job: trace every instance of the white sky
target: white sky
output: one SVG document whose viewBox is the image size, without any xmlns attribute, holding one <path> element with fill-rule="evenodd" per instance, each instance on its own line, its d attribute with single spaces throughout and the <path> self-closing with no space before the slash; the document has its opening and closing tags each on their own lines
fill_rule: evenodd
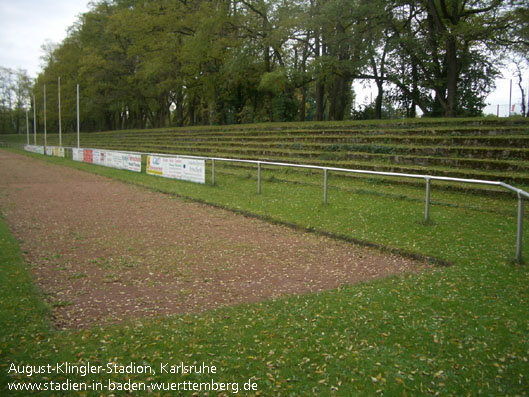
<svg viewBox="0 0 529 397">
<path fill-rule="evenodd" d="M 66 30 L 75 23 L 78 15 L 88 11 L 88 0 L 0 0 L 0 66 L 15 69 L 20 68 L 26 70 L 31 77 L 36 77 L 40 70 L 40 58 L 42 54 L 41 46 L 48 40 L 59 44 L 66 37 Z"/>
<path fill-rule="evenodd" d="M 21 68 L 26 70 L 31 77 L 36 77 L 41 69 L 41 62 L 40 58 L 42 54 L 41 46 L 48 40 L 55 43 L 60 43 L 66 36 L 68 27 L 72 26 L 80 14 L 88 11 L 88 0 L 0 0 L 0 65 L 13 69 Z M 490 105 L 485 109 L 486 113 L 496 113 L 496 105 L 500 104 L 500 116 L 505 116 L 508 111 L 509 95 L 509 79 L 513 78 L 507 69 L 504 73 L 504 78 L 496 81 L 497 88 L 489 97 L 487 101 Z M 360 89 L 357 96 L 357 102 L 362 103 L 370 100 L 371 92 L 374 100 L 377 91 L 375 86 L 371 89 Z M 520 111 L 521 94 L 515 80 L 513 80 L 512 102 L 515 106 L 515 111 Z M 524 80 L 524 89 L 529 89 L 529 71 L 527 71 Z M 361 85 L 355 83 L 355 89 L 359 89 Z"/>
</svg>

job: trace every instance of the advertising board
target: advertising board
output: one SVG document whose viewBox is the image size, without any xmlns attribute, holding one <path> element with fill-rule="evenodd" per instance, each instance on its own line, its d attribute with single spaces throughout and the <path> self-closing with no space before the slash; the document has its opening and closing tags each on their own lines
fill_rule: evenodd
<svg viewBox="0 0 529 397">
<path fill-rule="evenodd" d="M 197 183 L 205 184 L 205 160 L 190 159 L 177 157 L 147 156 L 147 173 L 153 175 L 176 179 L 189 181 Z"/>
<path fill-rule="evenodd" d="M 50 156 L 61 157 L 65 158 L 65 152 L 63 147 L 47 146 L 46 149 L 46 154 Z"/>
<path fill-rule="evenodd" d="M 141 172 L 141 154 L 134 154 L 112 151 L 104 150 L 72 148 L 72 156 L 73 160 L 105 166 L 120 169 L 124 169 L 136 172 Z"/>
<path fill-rule="evenodd" d="M 24 150 L 30 152 L 40 154 L 44 154 L 44 148 L 43 146 L 33 145 L 24 145 Z"/>
<path fill-rule="evenodd" d="M 78 161 L 82 162 L 83 160 L 83 149 L 79 148 L 72 148 L 72 158 L 74 161 Z"/>
</svg>

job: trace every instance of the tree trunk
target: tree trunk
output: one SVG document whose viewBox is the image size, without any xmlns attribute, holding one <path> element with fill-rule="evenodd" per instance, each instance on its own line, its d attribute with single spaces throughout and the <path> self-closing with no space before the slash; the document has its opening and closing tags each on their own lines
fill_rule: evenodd
<svg viewBox="0 0 529 397">
<path fill-rule="evenodd" d="M 307 93 L 307 89 L 305 81 L 305 74 L 307 69 L 306 66 L 308 55 L 308 46 L 306 43 L 303 48 L 302 59 L 302 87 L 301 85 L 302 95 L 300 107 L 300 121 L 305 121 L 306 117 L 306 111 Z M 308 32 L 306 38 L 308 43 L 310 37 Z"/>
<path fill-rule="evenodd" d="M 529 117 L 529 109 L 526 109 L 525 94 L 525 92 L 522 85 L 523 80 L 522 79 L 522 73 L 519 66 L 517 64 L 518 72 L 518 83 L 517 83 L 520 90 L 521 96 L 521 116 L 524 117 Z"/>
<path fill-rule="evenodd" d="M 179 127 L 184 125 L 184 97 L 182 87 L 179 87 L 176 94 L 176 123 Z"/>
<path fill-rule="evenodd" d="M 456 96 L 457 92 L 458 70 L 457 52 L 456 45 L 456 41 L 454 37 L 449 37 L 447 44 L 446 60 L 447 64 L 447 93 L 445 109 L 445 117 L 455 117 L 457 111 Z"/>
<path fill-rule="evenodd" d="M 375 119 L 382 119 L 382 113 L 383 93 L 383 81 L 377 78 L 376 82 L 378 93 L 376 98 L 375 109 Z"/>
<path fill-rule="evenodd" d="M 316 112 L 315 117 L 317 121 L 323 121 L 324 115 L 324 108 L 323 104 L 324 100 L 324 91 L 325 89 L 324 84 L 320 77 L 318 76 L 316 81 L 315 92 Z M 320 56 L 321 48 L 320 36 L 318 31 L 316 31 L 315 38 L 315 57 L 317 60 Z"/>
<path fill-rule="evenodd" d="M 330 105 L 329 116 L 331 120 L 340 121 L 344 119 L 345 115 L 345 111 L 348 100 L 348 79 L 343 76 L 336 76 L 333 81 L 331 92 Z"/>
<path fill-rule="evenodd" d="M 305 121 L 306 117 L 306 113 L 305 109 L 306 105 L 306 99 L 307 95 L 306 92 L 306 88 L 304 84 L 302 87 L 302 96 L 300 106 L 300 121 Z"/>
<path fill-rule="evenodd" d="M 413 61 L 412 63 L 412 94 L 413 92 L 412 99 L 411 108 L 409 113 L 409 117 L 414 118 L 416 117 L 416 112 L 417 102 L 415 98 L 418 97 L 418 73 L 417 66 Z"/>
</svg>

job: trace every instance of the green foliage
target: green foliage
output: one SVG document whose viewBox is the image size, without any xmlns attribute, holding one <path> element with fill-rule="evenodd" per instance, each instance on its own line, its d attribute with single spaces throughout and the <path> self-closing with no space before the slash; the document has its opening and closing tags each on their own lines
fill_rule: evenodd
<svg viewBox="0 0 529 397">
<path fill-rule="evenodd" d="M 26 133 L 26 110 L 31 111 L 30 95 L 32 82 L 25 70 L 12 70 L 8 68 L 0 67 L 0 134 L 19 134 Z M 31 124 L 29 129 L 33 130 Z"/>
<path fill-rule="evenodd" d="M 90 11 L 81 16 L 62 43 L 45 47 L 45 67 L 32 90 L 41 104 L 44 84 L 48 91 L 48 123 L 50 131 L 57 131 L 57 78 L 62 78 L 62 122 L 66 132 L 75 130 L 75 85 L 81 85 L 82 131 L 148 128 L 189 125 L 208 125 L 266 121 L 325 120 L 343 120 L 349 118 L 415 116 L 416 107 L 433 116 L 462 116 L 479 114 L 496 73 L 494 56 L 510 49 L 519 51 L 525 41 L 524 8 L 520 1 L 507 6 L 495 1 L 468 2 L 458 8 L 448 7 L 445 2 L 429 1 L 425 2 L 377 0 L 373 3 L 338 0 L 299 1 L 257 0 L 238 2 L 168 0 L 156 2 L 110 0 L 93 4 Z M 352 82 L 356 79 L 368 79 L 376 82 L 380 92 L 377 102 L 352 115 Z M 509 31 L 521 38 L 516 46 L 507 40 Z M 43 109 L 39 104 L 38 129 L 42 129 Z"/>
<path fill-rule="evenodd" d="M 51 332 L 48 309 L 41 300 L 39 294 L 33 283 L 32 277 L 25 268 L 21 253 L 14 238 L 10 233 L 8 228 L 2 217 L 0 217 L 0 260 L 2 264 L 0 268 L 0 311 L 2 318 L 0 325 L 0 388 L 5 394 L 7 379 L 7 372 L 8 362 L 15 352 L 31 356 L 31 349 L 30 344 L 38 344 L 50 336 Z"/>
<path fill-rule="evenodd" d="M 388 80 L 397 85 L 407 107 L 411 106 L 410 101 L 417 105 L 428 115 L 449 117 L 479 114 L 484 105 L 482 97 L 491 89 L 493 79 L 497 72 L 489 60 L 501 54 L 497 45 L 499 38 L 505 34 L 509 21 L 508 10 L 518 7 L 514 4 L 509 7 L 502 7 L 501 3 L 494 0 L 469 2 L 457 5 L 448 2 L 431 0 L 422 2 L 404 1 L 386 1 L 386 28 L 392 33 L 385 38 L 389 45 Z"/>
</svg>

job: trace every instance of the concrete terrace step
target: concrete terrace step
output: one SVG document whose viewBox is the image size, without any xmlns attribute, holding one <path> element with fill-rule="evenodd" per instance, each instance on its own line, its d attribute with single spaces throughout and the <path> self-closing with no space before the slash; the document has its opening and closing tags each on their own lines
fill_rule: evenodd
<svg viewBox="0 0 529 397">
<path fill-rule="evenodd" d="M 345 144 L 329 144 L 309 142 L 299 143 L 282 142 L 273 143 L 251 142 L 213 142 L 204 140 L 199 142 L 179 141 L 170 142 L 159 140 L 149 140 L 147 144 L 164 148 L 174 147 L 187 148 L 226 150 L 230 148 L 241 150 L 277 150 L 302 151 L 326 153 L 371 153 L 450 157 L 504 160 L 529 160 L 529 148 L 452 146 L 430 146 L 396 145 L 383 143 Z M 94 146 L 114 144 L 114 140 L 95 141 Z M 142 145 L 146 142 L 141 140 L 126 140 L 130 144 Z"/>
<path fill-rule="evenodd" d="M 349 159 L 333 160 L 317 158 L 312 158 L 309 163 L 306 157 L 284 157 L 271 155 L 267 156 L 249 153 L 246 153 L 244 158 L 254 160 L 287 162 L 298 164 L 304 164 L 308 163 L 321 166 L 337 167 L 407 173 L 414 173 L 475 179 L 480 179 L 501 181 L 518 184 L 529 185 L 529 173 L 516 171 L 512 171 L 504 172 L 496 170 L 460 168 L 451 167 L 442 164 L 438 165 L 412 164 L 397 164 Z M 212 157 L 239 158 L 243 157 L 230 152 L 217 152 L 213 153 L 201 151 L 185 150 L 184 151 L 174 148 L 164 151 L 168 153 L 175 153 L 185 155 L 190 155 Z M 136 146 L 119 145 L 105 147 L 108 149 L 121 150 L 138 150 Z M 147 151 L 156 152 L 157 147 L 145 146 L 140 151 Z"/>
</svg>

